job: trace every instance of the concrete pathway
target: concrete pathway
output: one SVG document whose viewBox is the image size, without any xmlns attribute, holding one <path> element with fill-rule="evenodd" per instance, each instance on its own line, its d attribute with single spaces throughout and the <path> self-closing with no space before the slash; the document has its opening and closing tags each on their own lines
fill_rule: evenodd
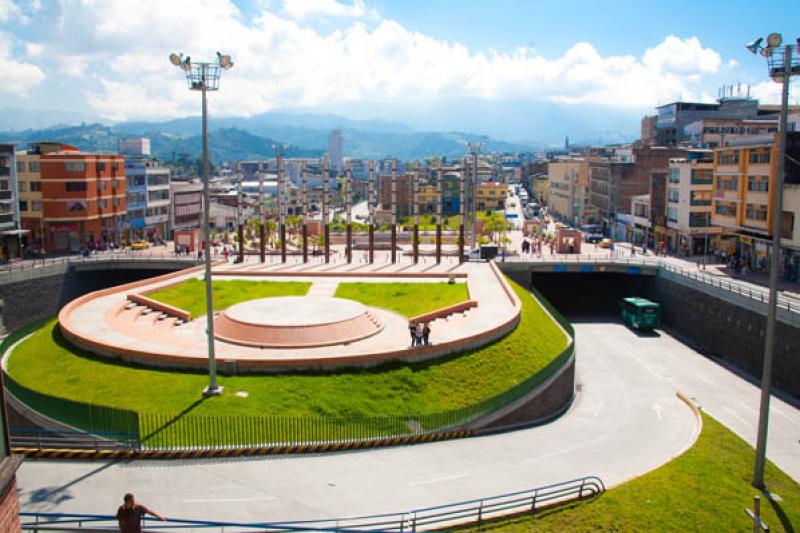
<svg viewBox="0 0 800 533">
<path fill-rule="evenodd" d="M 249 521 L 306 519 L 400 511 L 534 487 L 587 475 L 598 475 L 611 486 L 656 468 L 692 445 L 699 428 L 694 414 L 675 395 L 676 384 L 649 370 L 649 356 L 640 355 L 640 338 L 617 324 L 578 324 L 578 392 L 571 410 L 556 422 L 542 427 L 485 437 L 369 451 L 312 456 L 259 458 L 243 460 L 96 463 L 70 463 L 50 461 L 26 461 L 18 474 L 19 497 L 24 511 L 114 513 L 122 494 L 132 490 L 140 501 L 170 517 Z M 691 355 L 692 351 L 665 335 L 648 341 L 651 351 L 674 350 Z"/>
</svg>

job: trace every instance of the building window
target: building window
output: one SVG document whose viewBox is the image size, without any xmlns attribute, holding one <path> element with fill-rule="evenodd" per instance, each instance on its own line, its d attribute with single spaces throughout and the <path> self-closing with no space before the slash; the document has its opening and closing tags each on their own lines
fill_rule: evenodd
<svg viewBox="0 0 800 533">
<path fill-rule="evenodd" d="M 768 176 L 749 176 L 747 185 L 748 191 L 761 192 L 768 192 Z"/>
<path fill-rule="evenodd" d="M 27 201 L 23 200 L 20 200 L 19 203 L 19 210 L 22 211 L 26 211 L 28 210 L 28 206 Z"/>
<path fill-rule="evenodd" d="M 761 164 L 770 162 L 770 153 L 769 149 L 755 149 L 750 151 L 749 158 L 749 163 Z"/>
<path fill-rule="evenodd" d="M 33 192 L 40 192 L 41 190 L 41 182 L 39 181 L 34 181 L 30 182 L 30 191 Z"/>
<path fill-rule="evenodd" d="M 690 205 L 695 206 L 710 206 L 712 202 L 712 195 L 711 191 L 692 191 L 690 197 Z"/>
<path fill-rule="evenodd" d="M 679 203 L 679 190 L 677 189 L 669 189 L 668 192 L 668 201 L 671 203 Z"/>
<path fill-rule="evenodd" d="M 108 207 L 108 203 L 107 199 L 99 199 L 98 202 L 98 207 L 101 209 L 105 209 Z"/>
<path fill-rule="evenodd" d="M 102 172 L 106 170 L 106 164 L 103 162 L 97 162 L 96 166 L 97 172 Z"/>
<path fill-rule="evenodd" d="M 794 212 L 788 211 L 783 211 L 782 215 L 781 226 L 781 238 L 792 239 L 793 235 L 794 221 L 795 216 Z"/>
<path fill-rule="evenodd" d="M 717 202 L 715 208 L 715 213 L 719 215 L 732 217 L 736 216 L 736 204 L 729 202 Z"/>
<path fill-rule="evenodd" d="M 734 191 L 738 190 L 738 176 L 718 176 L 717 183 L 717 190 L 727 190 Z"/>
<path fill-rule="evenodd" d="M 676 184 L 680 183 L 680 170 L 677 168 L 670 168 L 669 171 L 669 183 Z"/>
<path fill-rule="evenodd" d="M 19 193 L 28 192 L 29 187 L 28 186 L 28 182 L 24 181 L 19 181 L 18 183 Z"/>
<path fill-rule="evenodd" d="M 29 171 L 32 172 L 40 172 L 40 162 L 36 161 L 33 161 L 29 163 Z"/>
<path fill-rule="evenodd" d="M 669 222 L 677 223 L 678 219 L 678 209 L 674 207 L 669 207 L 667 210 L 667 218 Z"/>
<path fill-rule="evenodd" d="M 689 217 L 689 227 L 710 227 L 710 213 L 704 212 L 690 212 Z"/>
<path fill-rule="evenodd" d="M 691 174 L 691 183 L 698 185 L 708 185 L 712 184 L 713 180 L 713 175 L 712 170 L 708 169 L 692 169 Z"/>
<path fill-rule="evenodd" d="M 17 172 L 20 173 L 27 172 L 27 165 L 25 162 L 17 161 Z"/>
<path fill-rule="evenodd" d="M 761 220 L 766 221 L 767 217 L 767 206 L 762 204 L 752 204 L 748 203 L 746 207 L 746 218 L 753 220 Z"/>
<path fill-rule="evenodd" d="M 106 182 L 101 180 L 99 180 L 97 186 L 98 191 L 104 191 L 106 188 Z"/>
<path fill-rule="evenodd" d="M 725 151 L 717 154 L 718 160 L 718 165 L 738 165 L 739 161 L 739 152 L 733 151 Z"/>
<path fill-rule="evenodd" d="M 67 192 L 78 192 L 87 190 L 87 182 L 65 182 L 65 188 Z"/>
<path fill-rule="evenodd" d="M 65 163 L 65 172 L 85 172 L 86 168 L 85 162 L 81 161 L 73 161 Z"/>
<path fill-rule="evenodd" d="M 42 211 L 42 201 L 40 200 L 33 200 L 31 203 L 31 210 L 34 211 Z"/>
</svg>

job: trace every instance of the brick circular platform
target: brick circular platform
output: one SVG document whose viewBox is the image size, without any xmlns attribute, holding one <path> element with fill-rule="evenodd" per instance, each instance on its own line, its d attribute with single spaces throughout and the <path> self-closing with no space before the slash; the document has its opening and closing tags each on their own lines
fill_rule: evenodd
<svg viewBox="0 0 800 533">
<path fill-rule="evenodd" d="M 268 348 L 305 348 L 350 343 L 376 334 L 384 328 L 377 316 L 361 303 L 341 298 L 321 298 L 292 296 L 257 299 L 233 305 L 214 319 L 215 337 L 219 340 L 241 345 Z"/>
</svg>

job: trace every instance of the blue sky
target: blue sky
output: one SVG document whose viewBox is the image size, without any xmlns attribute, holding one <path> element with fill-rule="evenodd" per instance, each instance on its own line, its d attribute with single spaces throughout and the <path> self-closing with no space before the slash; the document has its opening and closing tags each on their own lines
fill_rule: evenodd
<svg viewBox="0 0 800 533">
<path fill-rule="evenodd" d="M 346 113 L 356 118 L 376 117 L 407 121 L 418 127 L 465 128 L 478 108 L 497 117 L 585 114 L 624 117 L 627 124 L 659 104 L 678 99 L 714 100 L 720 84 L 749 84 L 762 101 L 776 101 L 779 87 L 766 80 L 764 58 L 749 55 L 742 44 L 771 31 L 800 33 L 800 7 L 797 0 L 764 2 L 589 0 L 577 1 L 329 0 L 0 0 L 0 68 L 5 78 L 0 90 L 0 108 L 61 109 L 113 120 L 158 119 L 196 114 L 196 96 L 187 91 L 178 72 L 165 61 L 170 51 L 182 50 L 196 57 L 211 57 L 218 48 L 233 55 L 236 66 L 224 75 L 223 90 L 214 96 L 215 111 L 222 115 L 251 115 L 280 108 Z M 525 126 L 517 124 L 513 137 L 525 137 Z"/>
</svg>

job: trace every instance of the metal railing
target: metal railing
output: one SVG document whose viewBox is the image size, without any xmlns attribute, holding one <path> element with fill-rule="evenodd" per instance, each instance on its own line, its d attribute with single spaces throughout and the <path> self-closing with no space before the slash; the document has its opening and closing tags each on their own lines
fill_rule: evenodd
<svg viewBox="0 0 800 533">
<path fill-rule="evenodd" d="M 402 512 L 363 516 L 331 518 L 318 520 L 254 523 L 205 521 L 173 519 L 161 522 L 147 516 L 143 525 L 147 531 L 165 530 L 196 529 L 225 531 L 233 529 L 240 532 L 261 531 L 285 532 L 300 531 L 331 531 L 344 532 L 367 531 L 398 532 L 431 530 L 483 522 L 505 516 L 526 513 L 534 514 L 543 509 L 576 501 L 594 499 L 606 491 L 602 480 L 595 476 L 588 476 L 564 482 L 490 497 L 463 501 Z M 110 515 L 46 513 L 33 513 L 21 512 L 23 531 L 116 531 L 116 518 Z"/>
</svg>

